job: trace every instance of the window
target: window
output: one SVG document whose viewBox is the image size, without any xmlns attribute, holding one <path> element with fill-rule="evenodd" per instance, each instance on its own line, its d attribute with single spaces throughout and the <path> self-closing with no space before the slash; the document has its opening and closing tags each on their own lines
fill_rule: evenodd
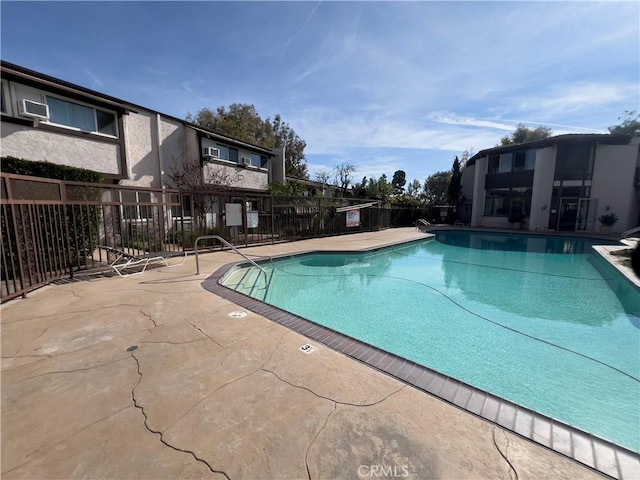
<svg viewBox="0 0 640 480">
<path fill-rule="evenodd" d="M 500 161 L 499 172 L 497 173 L 503 173 L 510 172 L 512 167 L 512 155 L 513 154 L 509 153 L 508 154 L 504 154 L 500 155 Z"/>
<path fill-rule="evenodd" d="M 500 160 L 500 156 L 498 155 L 493 155 L 489 157 L 489 160 L 488 173 L 493 174 L 498 173 L 499 169 Z"/>
<path fill-rule="evenodd" d="M 251 165 L 255 167 L 262 168 L 267 168 L 267 158 L 266 156 L 252 153 L 253 154 L 250 154 L 251 161 Z"/>
<path fill-rule="evenodd" d="M 530 150 L 526 151 L 522 151 L 516 152 L 514 156 L 513 171 L 533 170 L 535 167 L 536 150 Z"/>
<path fill-rule="evenodd" d="M 130 203 L 130 205 L 123 205 L 123 217 L 128 220 L 148 219 L 152 219 L 152 207 L 149 205 L 134 205 L 142 202 L 145 203 L 151 203 L 151 192 L 140 192 L 127 190 L 123 190 L 121 193 L 121 198 L 123 203 Z"/>
<path fill-rule="evenodd" d="M 516 213 L 521 213 L 528 215 L 531 203 L 531 193 L 532 189 L 527 187 L 521 187 L 517 188 L 501 188 L 491 189 L 486 191 L 484 216 L 507 216 Z"/>
<path fill-rule="evenodd" d="M 5 87 L 5 83 L 3 80 L 0 86 L 0 112 L 3 113 L 8 113 L 7 111 L 6 102 Z"/>
<path fill-rule="evenodd" d="M 510 203 L 509 210 L 509 214 L 522 214 L 526 215 L 530 212 L 531 196 L 531 188 L 512 188 L 511 193 Z"/>
<path fill-rule="evenodd" d="M 536 150 L 528 150 L 526 151 L 519 151 L 512 154 L 512 153 L 498 155 L 493 155 L 489 157 L 488 174 L 504 173 L 514 171 L 534 170 L 535 166 Z"/>
<path fill-rule="evenodd" d="M 503 173 L 510 172 L 512 167 L 512 160 L 513 154 L 508 152 L 507 154 L 493 155 L 489 157 L 489 174 Z"/>
<path fill-rule="evenodd" d="M 588 143 L 574 143 L 572 144 L 564 144 L 558 145 L 557 150 L 554 180 L 591 180 L 593 168 L 594 153 L 595 151 L 592 144 Z"/>
<path fill-rule="evenodd" d="M 85 132 L 98 133 L 115 137 L 117 134 L 115 113 L 75 103 L 55 97 L 47 96 L 45 101 L 49 107 L 50 118 L 49 123 L 61 125 L 78 129 Z"/>
<path fill-rule="evenodd" d="M 152 218 L 151 206 L 147 205 L 140 205 L 139 208 L 139 217 L 142 219 L 148 219 Z M 138 202 L 143 203 L 151 203 L 151 192 L 137 192 Z"/>
<path fill-rule="evenodd" d="M 113 113 L 101 110 L 96 110 L 97 130 L 99 132 L 107 135 L 116 136 L 116 118 Z"/>
<path fill-rule="evenodd" d="M 527 150 L 526 155 L 525 170 L 533 170 L 535 169 L 536 157 L 536 150 Z"/>
<path fill-rule="evenodd" d="M 171 207 L 172 215 L 175 219 L 183 216 L 186 218 L 192 217 L 191 201 L 191 197 L 187 195 L 181 196 L 177 194 L 171 194 L 171 203 L 180 203 L 180 199 L 182 199 L 182 205 L 175 205 Z"/>
<path fill-rule="evenodd" d="M 216 144 L 216 148 L 220 149 L 220 159 L 227 160 L 236 163 L 238 162 L 238 149 L 230 147 L 220 144 Z"/>
<path fill-rule="evenodd" d="M 526 152 L 522 151 L 520 152 L 516 152 L 514 157 L 513 170 L 516 171 L 520 171 L 525 170 L 526 160 Z"/>
<path fill-rule="evenodd" d="M 499 188 L 486 191 L 485 208 L 484 216 L 507 216 L 509 213 L 509 188 Z"/>
</svg>

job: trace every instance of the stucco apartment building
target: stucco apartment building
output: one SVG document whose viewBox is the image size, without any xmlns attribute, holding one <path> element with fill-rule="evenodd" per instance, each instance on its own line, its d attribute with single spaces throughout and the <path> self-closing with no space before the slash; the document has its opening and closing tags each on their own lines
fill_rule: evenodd
<svg viewBox="0 0 640 480">
<path fill-rule="evenodd" d="M 171 173 L 185 161 L 197 161 L 201 163 L 204 182 L 210 182 L 219 171 L 222 176 L 236 179 L 232 187 L 238 191 L 263 192 L 273 182 L 285 183 L 284 158 L 282 149 L 270 150 L 226 136 L 174 117 L 146 108 L 6 62 L 1 61 L 1 155 L 84 168 L 102 173 L 106 182 L 120 185 L 158 188 L 174 186 L 170 178 Z"/>
<path fill-rule="evenodd" d="M 463 173 L 463 190 L 466 200 L 462 210 L 466 215 L 466 222 L 472 226 L 510 228 L 509 218 L 512 214 L 520 212 L 524 214 L 523 228 L 532 231 L 579 231 L 596 234 L 601 230 L 598 219 L 601 215 L 614 213 L 619 219 L 613 227 L 612 232 L 620 233 L 640 225 L 640 139 L 607 134 L 572 134 L 556 136 L 537 141 L 482 150 L 469 159 Z"/>
</svg>

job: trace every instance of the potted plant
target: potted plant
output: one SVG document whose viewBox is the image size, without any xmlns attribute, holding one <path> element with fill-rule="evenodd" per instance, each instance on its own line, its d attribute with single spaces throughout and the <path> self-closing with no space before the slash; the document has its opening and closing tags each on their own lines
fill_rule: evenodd
<svg viewBox="0 0 640 480">
<path fill-rule="evenodd" d="M 605 234 L 610 234 L 613 226 L 618 220 L 618 216 L 614 213 L 606 213 L 597 218 L 600 224 L 600 233 Z M 608 206 L 605 210 L 608 212 L 609 208 Z"/>
<path fill-rule="evenodd" d="M 508 219 L 508 220 L 511 225 L 513 229 L 519 230 L 522 226 L 522 225 L 524 218 L 524 214 L 522 211 L 518 210 L 513 210 L 515 211 L 512 211 Z"/>
</svg>

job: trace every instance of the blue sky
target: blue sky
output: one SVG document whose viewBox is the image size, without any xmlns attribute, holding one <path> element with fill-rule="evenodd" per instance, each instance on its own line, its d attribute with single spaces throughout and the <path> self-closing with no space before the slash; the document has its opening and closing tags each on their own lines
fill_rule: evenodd
<svg viewBox="0 0 640 480">
<path fill-rule="evenodd" d="M 345 162 L 356 166 L 355 180 L 405 170 L 408 180 L 420 180 L 437 171 L 450 169 L 454 157 L 466 150 L 474 152 L 494 146 L 520 122 L 532 127 L 550 126 L 555 134 L 606 132 L 626 110 L 640 110 L 640 2 L 329 2 L 1 2 L 1 53 L 2 59 L 180 118 L 203 107 L 213 108 L 237 102 L 254 104 L 262 117 L 281 115 L 307 143 L 306 153 L 310 174 Z"/>
</svg>

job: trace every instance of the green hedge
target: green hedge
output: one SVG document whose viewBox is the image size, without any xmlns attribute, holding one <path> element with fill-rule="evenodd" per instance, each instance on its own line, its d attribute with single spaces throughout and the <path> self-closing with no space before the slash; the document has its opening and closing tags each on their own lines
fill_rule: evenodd
<svg viewBox="0 0 640 480">
<path fill-rule="evenodd" d="M 101 173 L 86 169 L 55 164 L 50 162 L 32 161 L 9 156 L 0 158 L 0 169 L 3 173 L 7 173 L 47 178 L 61 180 L 76 181 L 96 183 L 102 183 L 104 177 Z"/>
</svg>

